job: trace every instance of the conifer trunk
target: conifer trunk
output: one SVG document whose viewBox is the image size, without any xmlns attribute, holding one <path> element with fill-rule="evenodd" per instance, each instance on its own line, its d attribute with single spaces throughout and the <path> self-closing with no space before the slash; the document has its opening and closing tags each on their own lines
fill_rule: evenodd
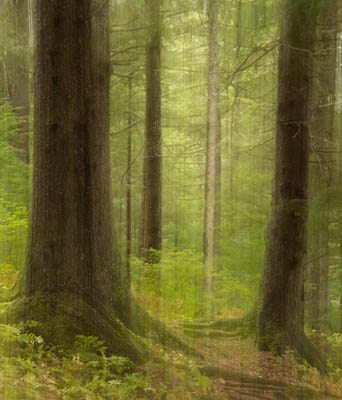
<svg viewBox="0 0 342 400">
<path fill-rule="evenodd" d="M 145 346 L 116 319 L 129 311 L 122 308 L 125 303 L 119 271 L 121 265 L 118 251 L 112 231 L 112 213 L 110 189 L 109 152 L 109 63 L 108 8 L 101 0 L 77 2 L 66 0 L 36 0 L 35 103 L 33 197 L 26 281 L 21 300 L 14 306 L 13 319 L 33 319 L 41 322 L 42 336 L 52 344 L 71 344 L 75 334 L 98 336 L 105 341 L 109 351 L 141 361 L 147 356 Z"/>
<path fill-rule="evenodd" d="M 142 241 L 141 246 L 143 258 L 145 262 L 158 262 L 162 245 L 162 143 L 161 120 L 161 17 L 160 12 L 161 4 L 161 0 L 145 0 L 146 9 L 149 29 L 146 47 L 146 114 L 145 149 L 143 171 L 143 190 Z"/>
<path fill-rule="evenodd" d="M 128 127 L 127 150 L 127 176 L 126 199 L 126 267 L 125 282 L 127 294 L 128 298 L 130 298 L 131 276 L 130 259 L 131 255 L 132 239 L 132 186 L 131 188 L 132 175 L 132 126 L 132 75 L 130 75 L 128 83 Z"/>
<path fill-rule="evenodd" d="M 209 2 L 208 15 L 209 42 L 208 69 L 208 96 L 206 158 L 205 191 L 204 237 L 203 244 L 204 260 L 206 271 L 206 287 L 208 292 L 211 293 L 213 289 L 213 277 L 215 270 L 216 258 L 219 253 L 219 238 L 221 183 L 220 185 L 221 173 L 221 123 L 219 105 L 220 107 L 219 63 L 219 5 L 217 0 L 212 0 Z"/>
<path fill-rule="evenodd" d="M 283 351 L 289 345 L 295 347 L 303 357 L 322 371 L 326 371 L 325 364 L 304 334 L 301 315 L 302 311 L 301 305 L 304 259 L 307 242 L 308 173 L 310 149 L 310 110 L 311 106 L 312 66 L 311 53 L 315 38 L 316 22 L 316 1 L 308 0 L 285 0 L 279 57 L 278 103 L 277 116 L 275 170 L 273 193 L 271 222 L 266 251 L 263 284 L 263 298 L 259 328 L 259 347 L 263 350 Z"/>
</svg>

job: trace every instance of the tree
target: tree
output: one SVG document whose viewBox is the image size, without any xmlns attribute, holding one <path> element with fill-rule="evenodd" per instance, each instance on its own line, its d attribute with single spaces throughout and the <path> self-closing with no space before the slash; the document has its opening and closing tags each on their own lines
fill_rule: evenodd
<svg viewBox="0 0 342 400">
<path fill-rule="evenodd" d="M 148 36 L 146 46 L 146 117 L 145 148 L 143 174 L 142 244 L 141 245 L 144 262 L 156 262 L 159 258 L 162 245 L 162 145 L 161 118 L 161 18 L 160 14 L 161 0 L 145 0 L 148 24 Z"/>
<path fill-rule="evenodd" d="M 209 293 L 212 292 L 214 265 L 218 263 L 215 259 L 219 253 L 219 225 L 220 221 L 221 161 L 221 123 L 219 106 L 220 106 L 219 56 L 219 4 L 217 0 L 211 0 L 209 3 L 208 16 L 209 28 L 208 80 L 207 140 L 206 145 L 206 159 L 205 192 L 204 239 L 203 243 L 204 261 L 206 269 L 206 286 Z"/>
<path fill-rule="evenodd" d="M 131 249 L 132 245 L 131 224 L 132 214 L 131 210 L 132 200 L 132 189 L 131 185 L 132 177 L 132 82 L 133 74 L 129 76 L 128 83 L 128 127 L 127 150 L 127 179 L 126 202 L 126 283 L 128 295 L 130 298 L 131 274 L 130 265 Z"/>
<path fill-rule="evenodd" d="M 312 65 L 311 54 L 315 36 L 316 25 L 317 1 L 305 0 L 286 0 L 284 6 L 279 57 L 279 71 L 275 169 L 270 230 L 267 239 L 263 284 L 263 299 L 259 327 L 259 347 L 263 350 L 275 350 L 281 352 L 288 346 L 292 346 L 311 363 L 323 371 L 327 370 L 324 363 L 305 335 L 301 321 L 301 301 L 303 273 L 303 265 L 306 248 L 307 234 L 306 230 L 308 198 L 308 172 L 310 148 L 310 133 L 309 135 L 312 79 Z"/>
<path fill-rule="evenodd" d="M 109 65 L 108 15 L 107 2 L 86 0 L 82 2 L 37 0 L 35 15 L 36 22 L 34 148 L 33 195 L 26 282 L 22 282 L 21 297 L 14 305 L 13 318 L 17 320 L 32 319 L 40 321 L 42 334 L 49 343 L 70 345 L 75 334 L 98 336 L 105 340 L 110 351 L 141 361 L 146 355 L 143 344 L 116 319 L 128 310 L 122 310 L 122 285 L 120 281 L 120 261 L 112 230 L 112 215 L 109 177 Z"/>
</svg>

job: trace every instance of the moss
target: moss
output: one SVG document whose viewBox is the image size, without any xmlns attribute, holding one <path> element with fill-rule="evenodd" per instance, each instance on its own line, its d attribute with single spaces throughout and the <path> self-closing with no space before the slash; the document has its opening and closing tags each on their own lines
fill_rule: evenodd
<svg viewBox="0 0 342 400">
<path fill-rule="evenodd" d="M 34 333 L 42 336 L 47 344 L 51 346 L 61 346 L 66 349 L 71 349 L 76 335 L 94 336 L 98 337 L 105 342 L 108 353 L 126 357 L 136 363 L 142 363 L 152 356 L 153 352 L 141 339 L 128 329 L 114 316 L 114 312 L 99 311 L 92 306 L 84 302 L 80 297 L 72 295 L 68 292 L 48 295 L 44 294 L 38 294 L 32 297 L 21 296 L 13 301 L 8 309 L 7 316 L 7 322 L 16 323 L 23 321 L 33 320 L 39 322 L 39 326 L 31 329 Z"/>
</svg>

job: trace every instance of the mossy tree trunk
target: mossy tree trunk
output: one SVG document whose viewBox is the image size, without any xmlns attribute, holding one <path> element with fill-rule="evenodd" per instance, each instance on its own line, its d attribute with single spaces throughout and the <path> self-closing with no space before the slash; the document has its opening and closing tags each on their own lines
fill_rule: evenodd
<svg viewBox="0 0 342 400">
<path fill-rule="evenodd" d="M 123 309 L 124 295 L 120 281 L 120 260 L 112 229 L 112 212 L 110 188 L 109 151 L 109 75 L 110 71 L 107 4 L 101 0 L 77 2 L 66 0 L 37 0 L 35 14 L 36 21 L 34 147 L 33 198 L 26 280 L 22 288 L 22 295 L 13 306 L 13 319 L 33 319 L 42 323 L 42 333 L 51 344 L 71 344 L 74 334 L 96 335 L 105 340 L 111 352 L 142 361 L 146 355 L 146 348 L 117 318 L 129 311 Z"/>
<path fill-rule="evenodd" d="M 324 363 L 304 334 L 301 315 L 302 311 L 301 303 L 304 259 L 307 241 L 308 172 L 310 148 L 310 120 L 312 73 L 312 48 L 315 38 L 318 1 L 308 0 L 285 0 L 283 11 L 279 60 L 278 102 L 277 117 L 275 171 L 270 232 L 268 238 L 265 261 L 263 288 L 263 300 L 261 310 L 259 332 L 259 346 L 261 350 L 273 350 L 281 352 L 289 345 L 297 349 L 309 362 L 318 367 L 321 371 L 325 371 Z"/>
</svg>

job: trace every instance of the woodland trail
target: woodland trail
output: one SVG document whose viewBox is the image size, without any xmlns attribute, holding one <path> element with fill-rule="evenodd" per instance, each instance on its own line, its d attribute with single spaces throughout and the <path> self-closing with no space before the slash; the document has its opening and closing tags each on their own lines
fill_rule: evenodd
<svg viewBox="0 0 342 400">
<path fill-rule="evenodd" d="M 211 379 L 213 384 L 222 394 L 222 400 L 309 400 L 320 399 L 325 400 L 342 399 L 342 385 L 335 383 L 333 377 L 322 378 L 318 371 L 298 362 L 291 351 L 281 357 L 277 357 L 267 352 L 258 352 L 255 348 L 253 340 L 244 339 L 231 333 L 231 337 L 218 334 L 211 338 L 203 337 L 200 333 L 197 338 L 192 335 L 192 345 L 200 350 L 204 356 L 206 361 L 198 361 L 199 365 L 204 365 L 200 369 L 201 373 Z M 215 398 L 208 394 L 208 400 Z M 206 362 L 210 366 L 205 366 Z"/>
</svg>

